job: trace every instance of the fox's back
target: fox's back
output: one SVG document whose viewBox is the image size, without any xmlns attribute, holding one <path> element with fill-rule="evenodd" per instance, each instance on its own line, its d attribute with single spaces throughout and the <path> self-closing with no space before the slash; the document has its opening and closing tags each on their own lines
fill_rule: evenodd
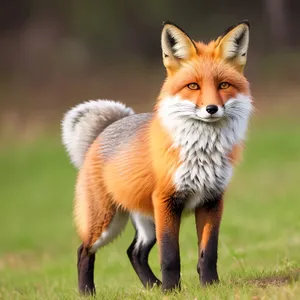
<svg viewBox="0 0 300 300">
<path fill-rule="evenodd" d="M 149 128 L 153 117 L 153 113 L 142 113 L 132 115 L 124 118 L 108 126 L 99 136 L 97 140 L 99 147 L 100 160 L 102 165 L 102 179 L 107 191 L 112 197 L 115 202 L 119 205 L 121 204 L 124 208 L 144 211 L 148 214 L 152 212 L 151 194 L 154 187 L 154 180 L 151 165 L 151 156 L 149 152 Z"/>
<path fill-rule="evenodd" d="M 153 113 L 142 113 L 128 116 L 117 121 L 108 126 L 99 136 L 100 148 L 101 157 L 106 161 L 112 159 L 117 152 L 126 149 L 131 143 L 132 139 L 135 139 L 137 133 L 149 123 L 153 116 Z"/>
</svg>

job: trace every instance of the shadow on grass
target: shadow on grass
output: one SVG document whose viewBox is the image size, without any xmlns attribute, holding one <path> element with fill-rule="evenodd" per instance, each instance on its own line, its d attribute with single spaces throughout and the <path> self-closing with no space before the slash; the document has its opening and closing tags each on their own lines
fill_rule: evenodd
<svg viewBox="0 0 300 300">
<path fill-rule="evenodd" d="M 269 286 L 281 286 L 296 282 L 300 280 L 300 269 L 291 270 L 289 274 L 286 273 L 276 274 L 266 276 L 256 277 L 251 279 L 247 279 L 246 282 L 247 284 L 256 286 L 261 288 L 265 288 Z"/>
</svg>

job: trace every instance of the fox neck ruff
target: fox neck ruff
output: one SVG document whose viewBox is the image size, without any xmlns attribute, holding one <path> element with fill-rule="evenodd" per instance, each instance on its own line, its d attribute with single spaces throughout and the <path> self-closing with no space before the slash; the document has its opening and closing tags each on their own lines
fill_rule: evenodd
<svg viewBox="0 0 300 300">
<path fill-rule="evenodd" d="M 224 113 L 223 118 L 215 122 L 207 123 L 200 120 L 196 114 L 197 107 L 191 102 L 187 100 L 181 99 L 177 96 L 169 97 L 161 100 L 158 107 L 158 115 L 162 125 L 170 135 L 173 142 L 172 147 L 180 149 L 180 165 L 176 170 L 173 176 L 173 181 L 176 191 L 184 191 L 192 194 L 185 206 L 186 209 L 193 209 L 197 206 L 216 198 L 222 196 L 232 176 L 232 167 L 228 157 L 234 146 L 241 143 L 244 139 L 248 124 L 248 120 L 252 110 L 252 104 L 251 97 L 239 93 L 235 98 L 229 99 L 224 105 Z"/>
</svg>

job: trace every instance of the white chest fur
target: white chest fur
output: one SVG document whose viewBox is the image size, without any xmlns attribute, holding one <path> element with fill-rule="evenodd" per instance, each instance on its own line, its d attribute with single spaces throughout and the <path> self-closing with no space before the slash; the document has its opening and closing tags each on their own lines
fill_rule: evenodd
<svg viewBox="0 0 300 300">
<path fill-rule="evenodd" d="M 186 208 L 192 209 L 200 203 L 222 194 L 228 184 L 232 174 L 232 168 L 227 157 L 233 146 L 230 142 L 232 132 L 227 132 L 227 136 L 223 133 L 221 128 L 217 128 L 209 124 L 200 124 L 191 124 L 189 133 L 181 141 L 180 146 L 181 164 L 176 171 L 173 178 L 177 191 L 186 190 L 192 192 L 193 196 L 186 202 Z"/>
<path fill-rule="evenodd" d="M 232 168 L 227 156 L 232 150 L 235 144 L 240 143 L 244 138 L 250 113 L 252 108 L 250 98 L 240 94 L 238 97 L 230 100 L 224 106 L 224 116 L 222 120 L 212 123 L 206 123 L 200 120 L 195 117 L 195 105 L 189 101 L 180 99 L 177 97 L 171 97 L 163 100 L 159 109 L 159 114 L 163 124 L 169 132 L 173 140 L 173 147 L 180 147 L 180 155 L 181 163 L 174 174 L 173 181 L 177 191 L 186 191 L 191 192 L 192 196 L 186 201 L 185 209 L 193 209 L 200 204 L 222 194 L 226 188 L 230 180 L 232 173 Z"/>
</svg>

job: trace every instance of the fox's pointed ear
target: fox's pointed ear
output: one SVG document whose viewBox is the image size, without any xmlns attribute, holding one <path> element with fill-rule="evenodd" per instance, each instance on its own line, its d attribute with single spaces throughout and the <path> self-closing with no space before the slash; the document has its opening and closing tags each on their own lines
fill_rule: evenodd
<svg viewBox="0 0 300 300">
<path fill-rule="evenodd" d="M 247 54 L 249 42 L 249 30 L 250 26 L 248 21 L 243 21 L 227 29 L 219 39 L 219 44 L 218 42 L 217 50 L 218 56 L 234 65 L 238 71 L 242 72 L 246 63 L 247 58 Z"/>
<path fill-rule="evenodd" d="M 164 65 L 169 73 L 172 73 L 179 69 L 182 62 L 191 59 L 192 55 L 196 55 L 197 51 L 195 45 L 188 35 L 181 29 L 177 26 L 169 22 L 164 22 L 163 25 L 161 40 L 162 53 L 163 57 L 163 61 Z"/>
</svg>

